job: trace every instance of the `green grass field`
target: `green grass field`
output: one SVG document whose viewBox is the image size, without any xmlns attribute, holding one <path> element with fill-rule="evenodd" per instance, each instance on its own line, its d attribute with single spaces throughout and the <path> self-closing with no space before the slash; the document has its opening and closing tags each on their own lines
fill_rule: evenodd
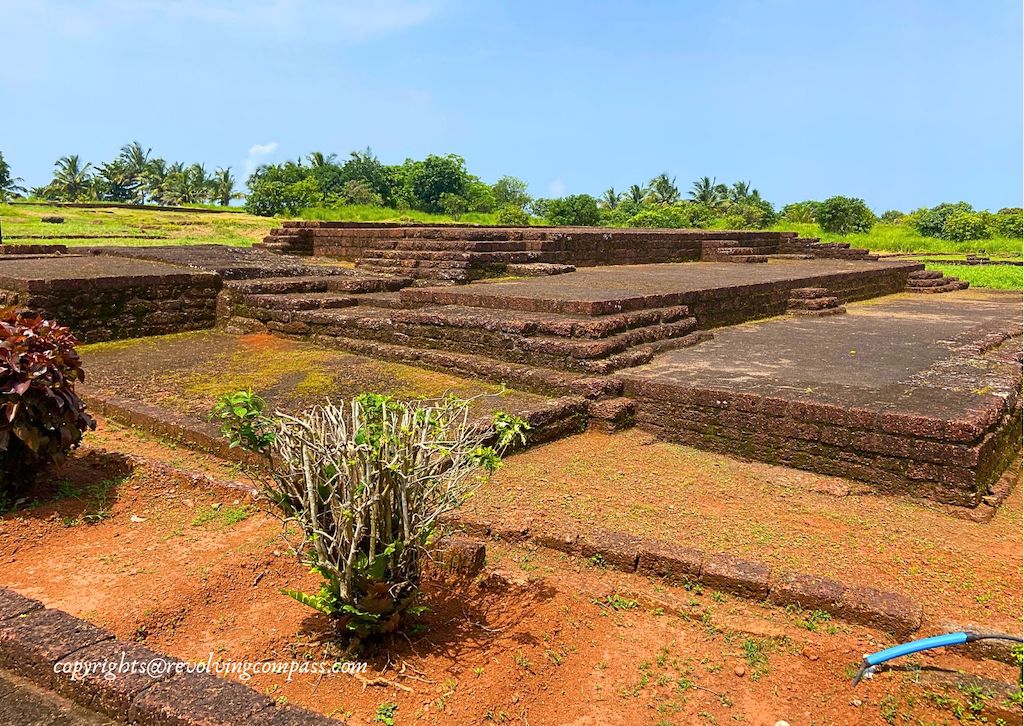
<svg viewBox="0 0 1024 726">
<path fill-rule="evenodd" d="M 879 252 L 949 253 L 963 255 L 969 253 L 985 252 L 994 257 L 1022 258 L 1022 240 L 1002 237 L 968 241 L 962 243 L 921 236 L 914 228 L 898 225 L 876 224 L 868 234 L 840 235 L 822 232 L 817 224 L 780 223 L 771 229 L 782 231 L 797 231 L 803 236 L 819 238 L 827 242 L 848 242 L 853 247 L 860 247 Z"/>
<path fill-rule="evenodd" d="M 96 245 L 130 245 L 165 244 L 181 245 L 214 243 L 236 246 L 248 246 L 262 239 L 275 224 L 274 220 L 239 212 L 223 213 L 207 213 L 185 209 L 173 212 L 135 209 L 112 206 L 85 208 L 12 204 L 0 204 L 0 218 L 5 244 L 61 243 L 71 246 Z M 40 218 L 51 215 L 62 216 L 65 221 L 61 224 L 43 223 Z M 55 237 L 50 240 L 44 239 L 18 238 L 26 235 L 45 235 Z M 104 239 L 103 235 L 132 235 L 132 238 Z"/>
<path fill-rule="evenodd" d="M 949 276 L 953 276 L 971 283 L 971 287 L 979 287 L 1001 289 L 1024 289 L 1024 267 L 1013 265 L 977 265 L 952 265 L 927 263 L 926 268 L 938 270 Z"/>
</svg>

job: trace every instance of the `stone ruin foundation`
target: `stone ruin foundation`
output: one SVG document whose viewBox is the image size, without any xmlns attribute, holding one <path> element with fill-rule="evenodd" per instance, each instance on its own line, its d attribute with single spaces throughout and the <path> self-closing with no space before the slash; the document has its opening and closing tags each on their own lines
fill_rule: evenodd
<svg viewBox="0 0 1024 726">
<path fill-rule="evenodd" d="M 253 250 L 215 246 L 78 248 L 73 254 L 0 254 L 0 302 L 31 306 L 68 324 L 86 343 L 222 326 L 233 332 L 267 332 L 390 360 L 483 379 L 562 399 L 564 408 L 609 428 L 637 425 L 668 441 L 863 481 L 882 491 L 924 497 L 963 507 L 996 506 L 1001 496 L 990 489 L 1020 445 L 1020 300 L 1009 296 L 926 304 L 942 298 L 893 294 L 962 291 L 967 285 L 908 261 L 884 261 L 867 252 L 786 232 L 447 226 L 286 221 Z M 848 303 L 873 299 L 870 306 L 848 310 Z M 859 359 L 840 352 L 859 347 L 864 351 Z"/>
</svg>

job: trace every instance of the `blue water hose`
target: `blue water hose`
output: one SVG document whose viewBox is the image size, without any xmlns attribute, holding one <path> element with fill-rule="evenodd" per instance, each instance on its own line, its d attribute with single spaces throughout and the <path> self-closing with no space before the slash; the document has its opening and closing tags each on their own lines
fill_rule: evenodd
<svg viewBox="0 0 1024 726">
<path fill-rule="evenodd" d="M 926 638 L 894 646 L 878 652 L 864 656 L 861 667 L 853 680 L 852 686 L 856 686 L 865 676 L 869 677 L 875 667 L 887 661 L 914 653 L 941 647 L 953 646 L 986 639 L 995 639 L 1019 642 L 1024 641 L 1021 637 L 1004 634 L 979 633 L 967 631 L 950 633 Z"/>
</svg>

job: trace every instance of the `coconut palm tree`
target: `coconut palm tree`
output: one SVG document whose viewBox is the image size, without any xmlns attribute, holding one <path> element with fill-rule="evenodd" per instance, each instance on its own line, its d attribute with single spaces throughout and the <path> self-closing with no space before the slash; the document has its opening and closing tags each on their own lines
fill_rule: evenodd
<svg viewBox="0 0 1024 726">
<path fill-rule="evenodd" d="M 651 180 L 649 184 L 649 192 L 648 196 L 649 200 L 655 203 L 667 206 L 679 201 L 681 194 L 675 182 L 675 178 L 669 178 L 666 173 L 662 173 Z"/>
<path fill-rule="evenodd" d="M 641 205 L 646 199 L 649 193 L 649 189 L 636 184 L 632 184 L 624 195 L 624 200 L 635 206 Z"/>
<path fill-rule="evenodd" d="M 93 182 L 97 196 L 104 201 L 124 202 L 135 201 L 136 180 L 127 165 L 120 157 L 99 166 Z"/>
<path fill-rule="evenodd" d="M 137 204 L 145 204 L 147 191 L 147 172 L 149 168 L 149 157 L 151 149 L 144 149 L 138 141 L 134 141 L 121 148 L 117 159 L 124 171 L 126 184 L 132 194 L 132 201 Z"/>
<path fill-rule="evenodd" d="M 93 166 L 89 163 L 82 163 L 79 154 L 62 157 L 55 163 L 54 177 L 46 188 L 54 198 L 65 200 L 73 202 L 88 195 L 91 186 L 92 176 L 90 171 Z"/>
<path fill-rule="evenodd" d="M 184 198 L 182 203 L 189 204 L 199 204 L 204 203 L 210 198 L 212 189 L 211 179 L 208 175 L 203 164 L 193 163 L 185 170 L 184 179 Z"/>
<path fill-rule="evenodd" d="M 229 206 L 231 199 L 239 199 L 243 197 L 241 193 L 233 191 L 236 181 L 234 177 L 231 173 L 231 166 L 224 168 L 218 168 L 213 175 L 211 182 L 211 197 L 222 206 Z"/>
<path fill-rule="evenodd" d="M 12 177 L 10 174 L 10 167 L 0 152 L 0 202 L 5 202 L 26 192 L 26 189 L 19 184 L 24 181 L 19 177 Z"/>
<path fill-rule="evenodd" d="M 615 191 L 614 187 L 609 187 L 603 194 L 599 201 L 600 206 L 609 209 L 615 209 L 623 196 Z"/>
<path fill-rule="evenodd" d="M 728 199 L 728 188 L 723 184 L 718 184 L 716 179 L 705 176 L 691 184 L 691 189 L 690 196 L 693 201 L 705 205 L 714 209 L 722 207 Z"/>
<path fill-rule="evenodd" d="M 733 183 L 729 190 L 729 198 L 732 202 L 736 203 L 751 199 L 760 199 L 760 194 L 758 189 L 752 187 L 750 181 L 738 181 Z"/>
<path fill-rule="evenodd" d="M 166 161 L 162 158 L 158 157 L 148 160 L 144 174 L 145 186 L 151 200 L 159 204 L 166 203 L 162 196 L 162 191 L 168 171 L 168 167 Z"/>
<path fill-rule="evenodd" d="M 314 168 L 322 167 L 334 164 L 338 156 L 334 153 L 326 155 L 318 150 L 307 155 L 307 159 L 311 167 Z"/>
</svg>

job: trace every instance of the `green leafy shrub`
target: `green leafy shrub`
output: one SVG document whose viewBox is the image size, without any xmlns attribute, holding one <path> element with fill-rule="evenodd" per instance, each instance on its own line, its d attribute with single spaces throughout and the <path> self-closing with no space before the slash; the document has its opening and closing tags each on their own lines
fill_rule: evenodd
<svg viewBox="0 0 1024 726">
<path fill-rule="evenodd" d="M 958 242 L 987 238 L 990 234 L 985 217 L 981 214 L 957 209 L 950 213 L 946 218 L 943 227 L 942 238 Z"/>
<path fill-rule="evenodd" d="M 780 217 L 782 221 L 793 223 L 814 223 L 816 220 L 817 211 L 820 206 L 820 202 L 814 201 L 804 201 L 785 205 L 780 212 Z"/>
<path fill-rule="evenodd" d="M 462 195 L 446 192 L 442 192 L 438 198 L 437 203 L 443 213 L 448 215 L 457 220 L 462 215 L 467 211 L 469 206 L 467 200 Z"/>
<path fill-rule="evenodd" d="M 959 202 L 957 203 L 943 203 L 929 209 L 925 208 L 918 210 L 910 216 L 913 225 L 922 236 L 938 238 L 945 238 L 945 224 L 948 216 L 957 211 L 968 212 L 973 212 L 973 208 L 968 202 Z"/>
<path fill-rule="evenodd" d="M 262 452 L 274 442 L 274 435 L 271 420 L 264 415 L 265 401 L 250 390 L 240 390 L 225 395 L 215 404 L 211 417 L 221 423 L 221 433 L 229 440 L 231 448 L 242 448 L 256 452 Z"/>
<path fill-rule="evenodd" d="M 279 214 L 297 215 L 304 209 L 314 206 L 324 198 L 315 178 L 309 177 L 300 181 L 289 183 L 271 180 L 261 181 L 256 183 L 250 182 L 250 191 L 246 198 L 246 210 L 252 214 L 262 216 L 273 216 Z"/>
<path fill-rule="evenodd" d="M 993 217 L 992 227 L 995 235 L 1012 238 L 1019 238 L 1024 237 L 1024 211 L 1020 208 L 1002 208 Z"/>
<path fill-rule="evenodd" d="M 84 372 L 75 346 L 78 342 L 68 329 L 33 312 L 8 308 L 0 311 L 0 502 L 12 499 L 33 481 L 36 475 L 52 464 L 61 464 L 70 451 L 78 446 L 85 431 L 97 425 L 74 390 L 76 381 L 84 381 Z"/>
<path fill-rule="evenodd" d="M 743 201 L 732 204 L 728 207 L 728 213 L 725 228 L 730 229 L 763 229 L 772 225 L 777 221 L 778 217 L 771 203 L 758 197 L 747 197 Z"/>
<path fill-rule="evenodd" d="M 396 630 L 409 615 L 417 615 L 422 560 L 441 517 L 460 506 L 489 472 L 498 468 L 502 451 L 525 442 L 529 425 L 520 418 L 499 412 L 488 427 L 470 419 L 469 401 L 449 397 L 432 401 L 404 402 L 364 392 L 346 404 L 317 406 L 295 417 L 283 414 L 259 422 L 262 403 L 245 392 L 224 398 L 218 408 L 239 425 L 228 437 L 267 455 L 272 475 L 266 494 L 284 516 L 286 524 L 294 524 L 303 536 L 296 549 L 305 564 L 324 579 L 320 591 L 312 594 L 287 589 L 285 594 L 331 617 L 338 628 L 360 638 Z M 273 436 L 252 435 L 249 431 L 273 431 Z"/>
<path fill-rule="evenodd" d="M 880 223 L 895 225 L 903 224 L 909 216 L 899 210 L 892 209 L 885 212 L 878 218 Z"/>
<path fill-rule="evenodd" d="M 638 228 L 688 228 L 692 226 L 693 215 L 685 206 L 649 206 L 642 209 L 626 221 L 627 226 Z"/>
<path fill-rule="evenodd" d="M 862 233 L 869 232 L 876 220 L 875 216 L 863 199 L 840 196 L 834 196 L 820 203 L 815 212 L 816 221 L 823 231 L 839 234 Z"/>
<path fill-rule="evenodd" d="M 513 226 L 528 226 L 530 222 L 530 216 L 523 208 L 512 205 L 506 205 L 497 211 L 495 220 L 498 225 Z"/>
<path fill-rule="evenodd" d="M 383 200 L 380 194 L 374 191 L 372 187 L 366 181 L 359 179 L 354 179 L 344 182 L 338 200 L 347 205 L 363 205 L 379 207 L 383 205 Z"/>
<path fill-rule="evenodd" d="M 550 224 L 564 226 L 592 226 L 597 225 L 600 219 L 600 214 L 597 201 L 594 197 L 586 194 L 572 195 L 554 199 L 546 200 L 545 211 L 545 216 Z"/>
</svg>

